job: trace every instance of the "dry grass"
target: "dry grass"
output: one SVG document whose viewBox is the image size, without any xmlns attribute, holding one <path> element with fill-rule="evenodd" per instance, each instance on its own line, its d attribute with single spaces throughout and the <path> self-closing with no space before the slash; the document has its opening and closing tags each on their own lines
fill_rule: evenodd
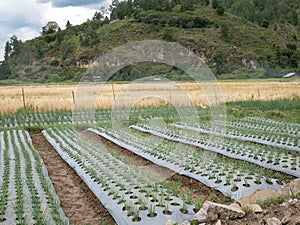
<svg viewBox="0 0 300 225">
<path fill-rule="evenodd" d="M 217 84 L 209 83 L 198 84 L 194 83 L 150 83 L 110 84 L 68 85 L 29 86 L 4 86 L 0 87 L 0 114 L 15 112 L 23 107 L 22 92 L 22 88 L 24 88 L 26 106 L 38 111 L 44 111 L 62 109 L 72 109 L 74 106 L 72 96 L 72 91 L 75 92 L 76 107 L 93 107 L 108 108 L 116 105 L 117 107 L 130 106 L 156 106 L 162 103 L 176 105 L 191 105 L 206 106 L 219 102 L 223 100 L 228 101 L 263 100 L 273 100 L 286 98 L 289 99 L 297 96 L 300 97 L 300 84 L 298 80 L 289 82 L 272 82 L 264 81 L 260 82 L 256 81 L 250 82 L 221 82 Z"/>
</svg>

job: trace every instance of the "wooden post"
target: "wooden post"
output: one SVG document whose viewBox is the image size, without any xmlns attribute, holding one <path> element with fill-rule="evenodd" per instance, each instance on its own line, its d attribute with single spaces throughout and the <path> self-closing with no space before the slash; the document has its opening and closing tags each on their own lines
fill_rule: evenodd
<svg viewBox="0 0 300 225">
<path fill-rule="evenodd" d="M 113 94 L 114 102 L 116 106 L 115 92 L 113 83 L 111 83 Z"/>
<path fill-rule="evenodd" d="M 74 91 L 72 89 L 72 95 L 73 103 L 75 106 L 75 98 Z"/>
<path fill-rule="evenodd" d="M 25 98 L 24 88 L 22 88 L 22 92 L 23 104 L 24 109 L 26 109 L 26 105 Z"/>
</svg>

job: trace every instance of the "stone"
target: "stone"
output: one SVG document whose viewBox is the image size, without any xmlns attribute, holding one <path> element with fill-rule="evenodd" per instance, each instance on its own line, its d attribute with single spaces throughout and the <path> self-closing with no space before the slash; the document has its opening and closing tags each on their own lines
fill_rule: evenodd
<svg viewBox="0 0 300 225">
<path fill-rule="evenodd" d="M 281 221 L 282 225 L 283 223 L 284 225 L 289 223 L 291 218 L 290 216 L 284 216 Z"/>
<path fill-rule="evenodd" d="M 195 220 L 201 223 L 208 223 L 215 222 L 219 219 L 235 219 L 244 217 L 246 213 L 239 207 L 235 207 L 230 205 L 226 205 L 215 203 L 209 201 L 205 201 L 202 207 L 198 213 L 194 216 L 193 220 Z"/>
<path fill-rule="evenodd" d="M 273 190 L 257 190 L 253 195 L 242 198 L 238 200 L 237 199 L 237 203 L 241 205 L 243 207 L 248 204 L 255 204 L 259 202 L 267 200 L 268 198 L 272 198 L 279 197 L 280 195 L 277 191 Z"/>
<path fill-rule="evenodd" d="M 207 220 L 207 211 L 210 205 L 208 201 L 205 201 L 203 204 L 201 209 L 194 215 L 193 220 L 197 221 L 201 223 L 205 223 Z"/>
<path fill-rule="evenodd" d="M 282 224 L 280 220 L 274 217 L 273 218 L 269 218 L 266 220 L 267 224 L 268 225 L 281 225 Z"/>
<path fill-rule="evenodd" d="M 292 181 L 288 184 L 283 187 L 279 190 L 278 191 L 279 194 L 285 196 L 294 196 L 298 194 L 299 192 L 300 194 L 300 178 L 296 179 Z"/>
<path fill-rule="evenodd" d="M 230 204 L 230 206 L 238 208 L 242 208 L 241 207 L 238 203 L 234 202 L 235 203 Z"/>
<path fill-rule="evenodd" d="M 300 220 L 299 216 L 296 216 L 292 218 L 291 219 L 289 223 L 289 224 L 294 225 L 299 225 L 300 224 Z"/>
<path fill-rule="evenodd" d="M 262 213 L 263 211 L 261 207 L 259 206 L 261 205 L 255 204 L 247 204 L 244 206 L 250 209 L 250 210 L 256 213 Z"/>
<path fill-rule="evenodd" d="M 299 193 L 300 193 L 300 178 L 296 179 L 290 182 L 287 186 L 289 186 L 292 194 L 293 195 L 295 196 L 296 195 Z"/>
<path fill-rule="evenodd" d="M 269 214 L 269 210 L 263 210 L 262 214 L 265 215 Z"/>
<path fill-rule="evenodd" d="M 221 225 L 221 220 L 218 220 L 216 224 L 214 225 Z"/>
<path fill-rule="evenodd" d="M 191 224 L 187 221 L 185 221 L 180 224 L 181 225 L 189 225 Z"/>
</svg>

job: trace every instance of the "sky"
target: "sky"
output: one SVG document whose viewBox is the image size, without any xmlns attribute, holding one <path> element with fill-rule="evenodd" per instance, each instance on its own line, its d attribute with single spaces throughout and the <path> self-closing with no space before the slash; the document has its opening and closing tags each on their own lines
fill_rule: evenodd
<svg viewBox="0 0 300 225">
<path fill-rule="evenodd" d="M 68 19 L 72 25 L 80 24 L 92 18 L 95 12 L 100 10 L 102 7 L 106 8 L 110 5 L 112 0 L 0 0 L 0 62 L 4 57 L 4 47 L 6 42 L 14 35 L 15 35 L 24 42 L 35 37 L 40 36 L 42 27 L 46 25 L 48 21 L 53 21 L 57 22 L 61 29 L 64 29 Z"/>
</svg>

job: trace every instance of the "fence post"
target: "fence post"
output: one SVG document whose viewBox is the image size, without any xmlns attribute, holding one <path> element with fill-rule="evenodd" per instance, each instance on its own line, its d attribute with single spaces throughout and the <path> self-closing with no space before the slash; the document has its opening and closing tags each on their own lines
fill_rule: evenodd
<svg viewBox="0 0 300 225">
<path fill-rule="evenodd" d="M 113 93 L 114 103 L 116 105 L 115 92 L 113 83 L 111 83 Z"/>
<path fill-rule="evenodd" d="M 24 88 L 22 88 L 22 92 L 23 106 L 25 110 L 26 108 L 25 95 Z"/>
<path fill-rule="evenodd" d="M 72 95 L 73 103 L 75 106 L 75 95 L 73 90 L 72 89 Z"/>
</svg>

